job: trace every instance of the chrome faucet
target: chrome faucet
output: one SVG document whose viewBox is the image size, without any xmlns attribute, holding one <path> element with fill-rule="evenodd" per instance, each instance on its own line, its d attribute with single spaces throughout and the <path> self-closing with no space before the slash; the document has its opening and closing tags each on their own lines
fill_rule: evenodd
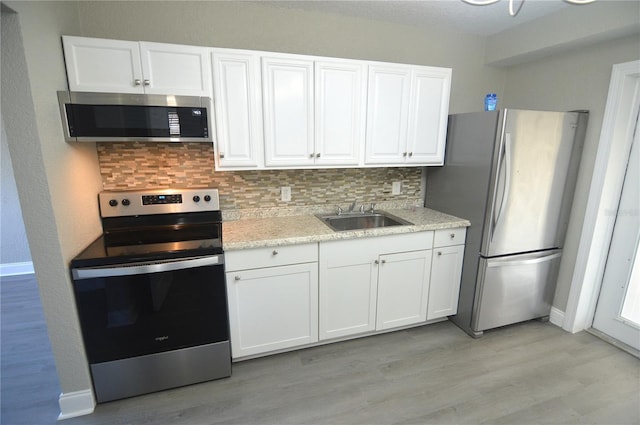
<svg viewBox="0 0 640 425">
<path fill-rule="evenodd" d="M 353 212 L 354 209 L 356 205 L 356 201 L 354 198 L 354 200 L 350 205 L 348 211 L 349 212 Z"/>
</svg>

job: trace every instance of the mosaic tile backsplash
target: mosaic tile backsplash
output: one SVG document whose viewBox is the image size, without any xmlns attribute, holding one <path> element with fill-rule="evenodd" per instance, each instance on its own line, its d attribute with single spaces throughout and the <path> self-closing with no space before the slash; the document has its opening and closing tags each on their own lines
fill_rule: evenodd
<svg viewBox="0 0 640 425">
<path fill-rule="evenodd" d="M 211 144 L 197 143 L 97 143 L 103 185 L 105 190 L 125 190 L 147 188 L 190 187 L 214 187 L 219 189 L 222 210 L 305 206 L 350 204 L 356 198 L 359 205 L 374 202 L 379 203 L 387 201 L 404 202 L 417 205 L 421 203 L 421 167 L 290 170 L 214 172 L 214 152 Z M 282 186 L 291 186 L 291 202 L 280 202 L 280 190 Z M 401 195 L 390 195 L 393 181 L 402 181 Z"/>
</svg>

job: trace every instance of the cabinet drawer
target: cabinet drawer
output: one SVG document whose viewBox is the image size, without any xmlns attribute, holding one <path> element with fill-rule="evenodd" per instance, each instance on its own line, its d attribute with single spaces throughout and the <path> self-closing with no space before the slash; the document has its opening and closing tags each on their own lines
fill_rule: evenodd
<svg viewBox="0 0 640 425">
<path fill-rule="evenodd" d="M 461 228 L 442 229 L 435 231 L 433 247 L 451 246 L 464 244 L 466 235 L 466 226 Z"/>
<path fill-rule="evenodd" d="M 283 246 L 230 251 L 225 253 L 226 270 L 231 271 L 270 267 L 292 264 L 314 262 L 318 262 L 318 250 L 316 242 L 311 244 Z"/>
</svg>

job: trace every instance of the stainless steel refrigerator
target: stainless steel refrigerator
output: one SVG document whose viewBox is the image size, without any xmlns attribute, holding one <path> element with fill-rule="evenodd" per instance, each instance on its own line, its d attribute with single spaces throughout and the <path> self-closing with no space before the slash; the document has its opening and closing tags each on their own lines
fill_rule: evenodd
<svg viewBox="0 0 640 425">
<path fill-rule="evenodd" d="M 471 113 L 450 115 L 444 166 L 427 169 L 425 206 L 470 220 L 467 235 L 457 315 L 450 319 L 471 336 L 480 337 L 485 330 L 537 318 L 549 317 L 555 288 L 588 118 L 588 112 L 555 112 L 507 109 L 500 111 Z"/>
</svg>

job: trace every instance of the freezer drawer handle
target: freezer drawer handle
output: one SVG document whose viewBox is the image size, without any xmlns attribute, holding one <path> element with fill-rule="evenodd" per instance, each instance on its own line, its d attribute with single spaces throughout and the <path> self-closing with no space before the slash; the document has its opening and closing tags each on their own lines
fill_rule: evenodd
<svg viewBox="0 0 640 425">
<path fill-rule="evenodd" d="M 542 257 L 532 259 L 516 261 L 508 261 L 510 260 L 502 261 L 487 261 L 487 268 L 494 267 L 514 266 L 523 265 L 531 265 L 550 261 L 557 258 L 561 257 L 562 253 L 560 252 L 554 254 Z"/>
</svg>

